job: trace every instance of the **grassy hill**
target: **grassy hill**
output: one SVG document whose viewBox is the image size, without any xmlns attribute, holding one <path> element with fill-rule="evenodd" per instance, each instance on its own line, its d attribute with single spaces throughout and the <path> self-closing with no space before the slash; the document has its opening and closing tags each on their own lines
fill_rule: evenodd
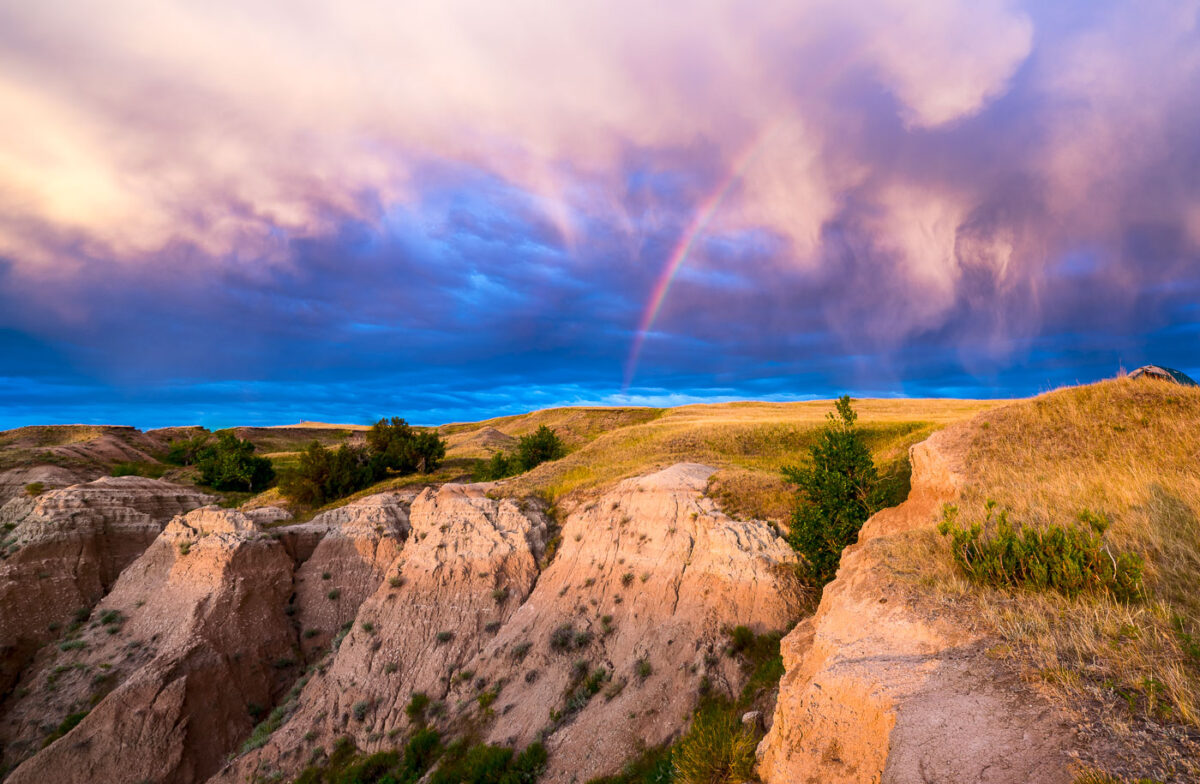
<svg viewBox="0 0 1200 784">
<path fill-rule="evenodd" d="M 938 612 L 953 611 L 973 626 L 981 624 L 1001 641 L 992 651 L 1060 703 L 1085 713 L 1107 741 L 1124 750 L 1128 775 L 1159 777 L 1175 751 L 1183 755 L 1180 737 L 1200 741 L 1200 390 L 1162 382 L 1120 379 L 1057 391 L 990 410 L 964 426 L 961 472 L 966 478 L 958 516 L 966 523 L 983 521 L 985 501 L 992 500 L 1018 525 L 1071 524 L 1083 510 L 1105 515 L 1112 523 L 1105 536 L 1113 553 L 1132 552 L 1145 558 L 1145 599 L 1126 603 L 1104 593 L 1086 593 L 1071 599 L 1054 592 L 989 588 L 968 581 L 953 567 L 946 539 L 930 528 L 912 533 L 892 544 L 896 576 L 911 583 L 914 600 Z"/>
</svg>

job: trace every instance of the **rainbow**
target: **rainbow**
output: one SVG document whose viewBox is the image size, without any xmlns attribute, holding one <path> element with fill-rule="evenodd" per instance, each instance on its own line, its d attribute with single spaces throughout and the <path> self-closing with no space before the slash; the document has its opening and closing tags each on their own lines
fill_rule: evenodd
<svg viewBox="0 0 1200 784">
<path fill-rule="evenodd" d="M 697 240 L 701 237 L 715 213 L 735 183 L 741 178 L 765 136 L 761 135 L 736 158 L 728 174 L 701 204 L 673 249 L 656 283 L 638 326 L 625 367 L 623 391 L 627 391 L 633 378 L 645 339 L 665 300 L 675 276 L 686 260 Z"/>
</svg>

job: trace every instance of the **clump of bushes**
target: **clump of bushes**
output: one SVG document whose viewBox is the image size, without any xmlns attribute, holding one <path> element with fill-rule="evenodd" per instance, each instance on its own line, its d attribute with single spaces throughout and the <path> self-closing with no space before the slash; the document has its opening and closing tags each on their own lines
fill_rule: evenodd
<svg viewBox="0 0 1200 784">
<path fill-rule="evenodd" d="M 346 738 L 339 741 L 323 764 L 314 764 L 305 769 L 296 780 L 294 784 L 365 784 L 370 781 L 379 784 L 414 784 L 421 780 L 443 752 L 439 732 L 424 727 L 413 734 L 402 751 L 384 751 L 365 756 L 359 755 L 352 741 Z"/>
<path fill-rule="evenodd" d="M 31 497 L 36 497 L 45 492 L 45 484 L 42 482 L 33 482 L 26 485 L 24 489 L 27 495 Z"/>
<path fill-rule="evenodd" d="M 441 764 L 430 779 L 431 784 L 522 784 L 536 781 L 546 767 L 547 753 L 542 743 L 532 743 L 518 755 L 510 748 L 485 744 L 469 745 L 459 742 L 450 745 L 447 749 Z"/>
<path fill-rule="evenodd" d="M 543 424 L 533 433 L 520 438 L 516 450 L 511 454 L 497 452 L 476 471 L 476 478 L 480 481 L 490 481 L 527 472 L 543 462 L 559 459 L 566 455 L 566 447 L 554 430 Z"/>
<path fill-rule="evenodd" d="M 820 587 L 834 579 L 843 549 L 855 541 L 864 522 L 880 505 L 884 488 L 869 450 L 856 428 L 857 413 L 853 410 L 849 396 L 842 396 L 836 402 L 836 412 L 827 415 L 828 423 L 817 442 L 810 448 L 811 464 L 802 467 L 786 466 L 782 469 L 786 479 L 798 486 L 803 497 L 793 511 L 788 541 L 803 558 L 803 568 L 815 586 Z"/>
<path fill-rule="evenodd" d="M 985 520 L 966 527 L 957 522 L 958 508 L 948 505 L 943 510 L 943 518 L 938 527 L 940 534 L 951 537 L 951 550 L 956 565 L 973 581 L 998 587 L 1056 591 L 1072 598 L 1085 591 L 1109 592 L 1120 601 L 1133 601 L 1142 595 L 1143 558 L 1133 553 L 1113 552 L 1103 537 L 1110 523 L 1105 515 L 1083 510 L 1073 522 L 1063 525 L 1057 523 L 1044 526 L 1013 526 L 1005 510 L 997 510 L 996 502 L 990 500 L 985 503 Z"/>
<path fill-rule="evenodd" d="M 231 491 L 260 491 L 266 488 L 276 476 L 269 458 L 254 456 L 255 447 L 251 442 L 240 439 L 229 430 L 218 433 L 215 443 L 206 438 L 203 446 L 199 447 L 191 458 L 200 471 L 202 483 L 218 490 Z"/>
<path fill-rule="evenodd" d="M 285 473 L 280 482 L 280 491 L 293 502 L 310 506 L 320 506 L 330 501 L 350 495 L 392 474 L 406 475 L 420 471 L 426 473 L 436 470 L 445 456 L 445 442 L 433 431 L 417 431 L 400 418 L 394 416 L 390 421 L 382 419 L 368 431 L 365 446 L 342 445 L 336 450 L 328 449 L 315 440 L 301 453 L 297 467 Z"/>
</svg>

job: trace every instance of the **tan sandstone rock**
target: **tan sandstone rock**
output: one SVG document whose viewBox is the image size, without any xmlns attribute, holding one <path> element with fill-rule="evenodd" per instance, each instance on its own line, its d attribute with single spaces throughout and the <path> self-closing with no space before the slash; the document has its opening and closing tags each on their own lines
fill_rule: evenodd
<svg viewBox="0 0 1200 784">
<path fill-rule="evenodd" d="M 310 680 L 294 713 L 263 748 L 239 759 L 213 780 L 240 783 L 253 773 L 294 775 L 318 748 L 330 749 L 335 738 L 349 734 L 364 751 L 393 747 L 398 734 L 412 729 L 404 707 L 420 691 L 443 708 L 431 721 L 451 734 L 470 727 L 489 742 L 522 746 L 544 735 L 552 757 L 542 782 L 580 781 L 615 770 L 644 745 L 663 742 L 681 729 L 695 704 L 701 679 L 707 676 L 717 689 L 740 690 L 742 674 L 723 652 L 728 627 L 744 623 L 760 631 L 787 629 L 799 611 L 800 599 L 794 577 L 794 553 L 767 525 L 730 520 L 702 495 L 712 468 L 684 463 L 642 478 L 628 480 L 566 518 L 553 562 L 538 572 L 548 532 L 547 521 L 536 506 L 486 498 L 482 487 L 449 485 L 416 498 L 410 510 L 411 532 L 385 583 L 365 602 L 326 673 Z M 567 703 L 581 661 L 587 674 L 605 672 L 602 691 L 579 705 Z"/>
<path fill-rule="evenodd" d="M 836 579 L 826 587 L 816 616 L 797 626 L 782 642 L 786 673 L 782 679 L 772 728 L 759 747 L 759 774 L 767 784 L 832 784 L 940 782 L 977 782 L 990 784 L 1063 783 L 1071 781 L 1067 751 L 1072 741 L 1069 725 L 1029 689 L 999 669 L 984 653 L 984 640 L 961 625 L 946 622 L 908 605 L 879 555 L 884 538 L 933 524 L 941 504 L 953 500 L 963 478 L 955 472 L 963 449 L 961 429 L 951 427 L 912 447 L 912 493 L 904 505 L 875 514 L 863 527 L 859 543 L 845 550 Z"/>
<path fill-rule="evenodd" d="M 306 762 L 314 744 L 330 747 L 332 739 L 349 734 L 364 748 L 381 745 L 385 732 L 409 724 L 404 710 L 413 691 L 423 691 L 436 698 L 447 691 L 451 676 L 482 648 L 488 624 L 501 622 L 530 590 L 538 574 L 537 559 L 544 547 L 548 523 L 536 509 L 525 513 L 514 502 L 489 500 L 477 486 L 446 485 L 436 491 L 427 489 L 412 504 L 409 516 L 411 531 L 398 557 L 389 566 L 385 573 L 402 578 L 397 586 L 385 581 L 360 607 L 355 621 L 323 675 L 313 678 L 302 692 L 294 713 L 263 748 L 245 755 L 215 777 L 213 781 L 242 782 L 252 773 L 280 769 L 293 773 Z M 509 588 L 514 601 L 506 607 L 493 600 L 492 591 L 502 586 Z"/>
</svg>

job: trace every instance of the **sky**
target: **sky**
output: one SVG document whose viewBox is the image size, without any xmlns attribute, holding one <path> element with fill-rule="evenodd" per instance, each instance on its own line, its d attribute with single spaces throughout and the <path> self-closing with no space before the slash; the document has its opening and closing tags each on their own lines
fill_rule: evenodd
<svg viewBox="0 0 1200 784">
<path fill-rule="evenodd" d="M 360 423 L 395 414 L 423 424 L 476 419 L 556 405 L 674 404 L 735 399 L 812 399 L 836 395 L 1010 397 L 1101 378 L 1153 361 L 1200 377 L 1200 0 L 1009 2 L 1005 0 L 668 0 L 276 1 L 258 0 L 0 0 L 0 429 L 38 423 L 273 424 L 312 420 Z"/>
</svg>

